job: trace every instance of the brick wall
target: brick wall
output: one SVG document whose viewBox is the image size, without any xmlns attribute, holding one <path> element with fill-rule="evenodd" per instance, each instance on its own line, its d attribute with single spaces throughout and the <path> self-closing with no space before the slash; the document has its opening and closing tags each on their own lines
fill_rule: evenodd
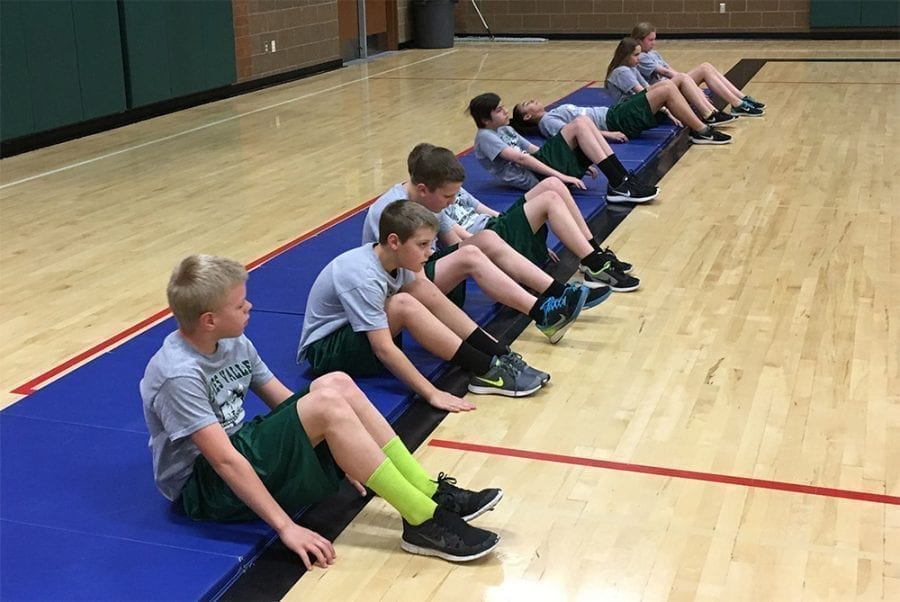
<svg viewBox="0 0 900 602">
<path fill-rule="evenodd" d="M 809 32 L 809 0 L 725 0 L 726 11 L 723 15 L 719 11 L 720 0 L 475 0 L 493 33 L 552 34 L 627 34 L 636 22 L 650 21 L 663 33 L 796 32 Z M 486 32 L 469 0 L 460 0 L 456 7 L 456 32 L 482 35 Z"/>
<path fill-rule="evenodd" d="M 236 58 L 238 81 L 245 81 L 340 59 L 340 52 L 337 13 L 337 0 L 233 0 Z M 271 51 L 271 40 L 275 41 L 275 52 Z"/>
</svg>

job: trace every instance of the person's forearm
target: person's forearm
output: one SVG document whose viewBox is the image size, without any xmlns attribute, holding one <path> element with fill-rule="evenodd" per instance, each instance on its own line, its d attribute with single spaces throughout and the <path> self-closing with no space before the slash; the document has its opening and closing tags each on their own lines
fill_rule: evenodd
<svg viewBox="0 0 900 602">
<path fill-rule="evenodd" d="M 236 451 L 228 459 L 212 466 L 214 469 L 236 495 L 240 499 L 264 521 L 278 533 L 293 521 L 272 496 L 253 469 L 249 462 Z"/>
<path fill-rule="evenodd" d="M 373 349 L 376 356 L 383 365 L 397 378 L 408 386 L 416 393 L 426 399 L 430 398 L 437 390 L 431 382 L 423 376 L 402 351 L 392 344 L 390 349 Z"/>
</svg>

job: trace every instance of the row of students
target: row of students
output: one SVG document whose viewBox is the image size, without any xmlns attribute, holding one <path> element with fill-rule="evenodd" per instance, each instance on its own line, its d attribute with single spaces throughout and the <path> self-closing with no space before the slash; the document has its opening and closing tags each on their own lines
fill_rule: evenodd
<svg viewBox="0 0 900 602">
<path fill-rule="evenodd" d="M 409 156 L 410 181 L 396 185 L 370 208 L 363 245 L 336 258 L 321 272 L 310 294 L 298 356 L 322 374 L 305 390 L 294 394 L 273 375 L 244 334 L 252 306 L 246 296 L 247 271 L 238 263 L 217 256 L 195 255 L 184 259 L 173 271 L 166 293 L 178 326 L 149 362 L 140 385 L 156 484 L 161 493 L 194 519 L 225 521 L 262 517 L 309 568 L 334 563 L 334 546 L 320 535 L 295 524 L 287 512 L 315 502 L 335 491 L 342 472 L 363 496 L 368 486 L 395 508 L 402 517 L 402 549 L 462 562 L 485 556 L 499 544 L 498 535 L 467 523 L 495 506 L 503 496 L 501 489 L 465 490 L 442 472 L 433 480 L 345 371 L 367 375 L 387 368 L 436 407 L 454 411 L 475 409 L 469 402 L 437 390 L 412 365 L 397 345 L 400 331 L 406 329 L 428 350 L 473 372 L 469 391 L 520 396 L 538 391 L 550 378 L 472 322 L 446 294 L 461 304 L 464 280 L 471 276 L 497 299 L 535 318 L 538 328 L 555 343 L 585 307 L 595 307 L 614 291 L 638 288 L 630 266 L 594 240 L 565 185 L 583 188 L 582 175 L 600 170 L 608 177 L 610 200 L 643 201 L 659 193 L 627 172 L 604 139 L 603 131 L 610 121 L 631 137 L 664 107 L 699 131 L 671 84 L 663 81 L 630 96 L 643 98 L 637 110 L 600 112 L 552 114 L 545 127 L 551 138 L 541 149 L 522 140 L 508 125 L 510 116 L 496 95 L 480 95 L 469 106 L 477 125 L 476 156 L 487 169 L 509 185 L 528 190 L 510 210 L 500 215 L 461 189 L 464 173 L 450 150 L 419 144 Z M 580 259 L 586 285 L 558 283 L 533 264 L 545 260 L 547 224 Z M 251 389 L 272 409 L 270 413 L 246 423 L 242 401 Z M 524 120 L 546 121 L 540 105 L 523 103 Z M 712 88 L 721 84 L 706 65 L 690 75 L 704 78 Z M 685 80 L 654 56 L 660 77 Z M 742 95 L 742 103 L 762 108 L 754 99 Z M 436 237 L 444 248 L 432 254 Z M 517 283 L 542 293 L 533 296 Z"/>
</svg>

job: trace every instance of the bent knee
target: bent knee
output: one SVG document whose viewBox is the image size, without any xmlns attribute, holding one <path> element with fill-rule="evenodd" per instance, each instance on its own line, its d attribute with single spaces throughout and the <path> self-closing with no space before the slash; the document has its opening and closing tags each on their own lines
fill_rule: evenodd
<svg viewBox="0 0 900 602">
<path fill-rule="evenodd" d="M 497 234 L 491 230 L 483 230 L 471 238 L 474 244 L 461 246 L 452 254 L 457 256 L 455 259 L 469 268 L 474 267 L 487 260 L 486 256 L 480 247 L 491 248 L 497 245 L 500 240 Z"/>
<path fill-rule="evenodd" d="M 350 387 L 356 388 L 355 383 L 347 373 L 339 371 L 331 372 L 321 376 L 313 381 L 310 386 L 310 390 L 327 389 L 343 391 Z"/>
</svg>

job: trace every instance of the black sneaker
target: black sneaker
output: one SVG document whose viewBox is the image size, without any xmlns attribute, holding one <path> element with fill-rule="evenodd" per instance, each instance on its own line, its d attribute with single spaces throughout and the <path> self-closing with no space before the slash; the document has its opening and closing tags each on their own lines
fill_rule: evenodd
<svg viewBox="0 0 900 602">
<path fill-rule="evenodd" d="M 582 309 L 588 291 L 567 288 L 561 297 L 548 297 L 540 307 L 543 316 L 541 320 L 535 323 L 536 327 L 554 344 L 561 340 L 567 330 L 578 316 Z"/>
<path fill-rule="evenodd" d="M 506 355 L 500 358 L 495 357 L 491 367 L 486 374 L 472 376 L 468 385 L 468 391 L 475 394 L 496 394 L 511 397 L 524 397 L 532 394 L 542 387 L 543 383 L 537 375 L 524 372 L 516 367 L 508 360 Z"/>
<path fill-rule="evenodd" d="M 729 123 L 734 121 L 739 118 L 735 115 L 731 115 L 717 110 L 708 117 L 703 120 L 706 124 L 711 125 L 721 125 Z"/>
<path fill-rule="evenodd" d="M 706 131 L 700 132 L 691 131 L 690 135 L 690 139 L 693 144 L 700 144 L 719 145 L 731 143 L 731 136 L 718 131 L 711 127 L 707 127 Z"/>
<path fill-rule="evenodd" d="M 761 116 L 766 112 L 761 108 L 756 107 L 746 102 L 742 102 L 740 105 L 732 108 L 731 114 L 735 116 L 743 116 L 756 117 Z"/>
<path fill-rule="evenodd" d="M 523 372 L 532 374 L 540 378 L 542 384 L 546 384 L 550 380 L 551 376 L 549 373 L 539 370 L 527 364 L 522 356 L 516 352 L 510 351 L 510 353 L 503 357 L 517 368 Z"/>
<path fill-rule="evenodd" d="M 446 475 L 442 472 L 438 476 L 437 482 L 438 488 L 432 499 L 441 507 L 461 517 L 464 521 L 468 522 L 493 509 L 503 497 L 503 491 L 498 488 L 490 488 L 476 492 L 456 487 L 456 479 Z"/>
<path fill-rule="evenodd" d="M 403 531 L 400 545 L 403 550 L 410 553 L 438 557 L 453 562 L 466 562 L 488 555 L 498 544 L 500 540 L 498 534 L 469 525 L 457 515 L 438 506 L 432 518 L 419 525 L 415 526 L 403 520 Z"/>
<path fill-rule="evenodd" d="M 763 110 L 766 106 L 766 104 L 759 101 L 748 95 L 744 95 L 741 100 L 746 103 L 750 104 L 750 105 Z"/>
<path fill-rule="evenodd" d="M 610 248 L 606 247 L 599 251 L 603 260 L 610 263 L 615 270 L 628 275 L 633 269 L 633 265 L 629 263 L 620 260 Z M 581 270 L 583 273 L 584 269 Z"/>
<path fill-rule="evenodd" d="M 629 292 L 638 289 L 641 281 L 637 278 L 614 270 L 611 265 L 608 264 L 600 270 L 594 271 L 587 268 L 584 272 L 584 278 L 585 282 L 599 283 L 608 286 L 612 291 L 621 292 Z"/>
<path fill-rule="evenodd" d="M 610 186 L 607 187 L 606 200 L 610 203 L 622 202 L 641 203 L 652 200 L 658 196 L 659 191 L 657 187 L 653 187 L 640 184 L 629 177 L 616 187 Z"/>
</svg>

